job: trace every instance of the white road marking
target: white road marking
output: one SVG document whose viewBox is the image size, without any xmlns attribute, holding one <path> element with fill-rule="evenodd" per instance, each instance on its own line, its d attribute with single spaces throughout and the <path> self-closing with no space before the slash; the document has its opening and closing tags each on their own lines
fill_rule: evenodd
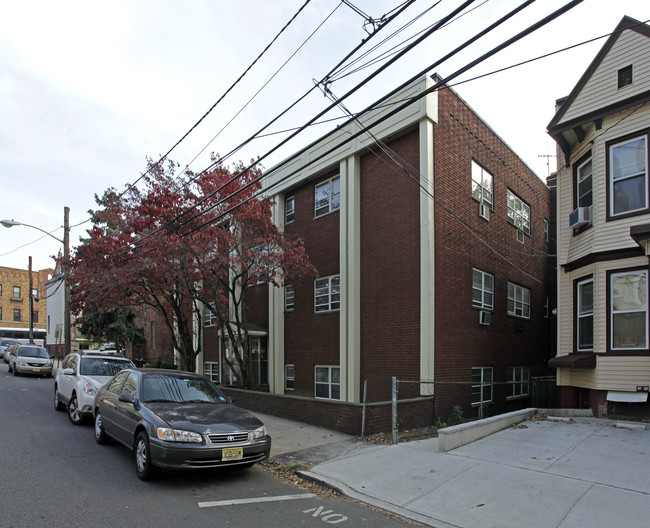
<svg viewBox="0 0 650 528">
<path fill-rule="evenodd" d="M 199 508 L 203 508 L 247 504 L 269 502 L 290 500 L 316 498 L 316 495 L 312 493 L 307 493 L 303 494 L 297 494 L 277 496 L 253 498 L 239 499 L 217 501 L 199 502 L 198 504 Z"/>
</svg>

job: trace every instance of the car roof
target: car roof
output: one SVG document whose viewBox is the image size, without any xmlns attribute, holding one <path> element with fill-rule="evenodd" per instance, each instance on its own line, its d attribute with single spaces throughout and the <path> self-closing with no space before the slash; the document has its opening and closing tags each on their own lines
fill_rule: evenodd
<svg viewBox="0 0 650 528">
<path fill-rule="evenodd" d="M 190 376 L 202 378 L 206 378 L 203 375 L 195 372 L 177 370 L 173 369 L 155 368 L 139 368 L 135 369 L 130 369 L 143 374 L 161 374 L 168 375 L 176 377 L 185 377 Z"/>
</svg>

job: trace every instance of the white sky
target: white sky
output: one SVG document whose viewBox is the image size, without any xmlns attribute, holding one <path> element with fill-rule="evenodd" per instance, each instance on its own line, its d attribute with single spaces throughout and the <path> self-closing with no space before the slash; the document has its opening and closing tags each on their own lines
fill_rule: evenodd
<svg viewBox="0 0 650 528">
<path fill-rule="evenodd" d="M 305 0 L 137 0 L 115 0 L 109 3 L 63 0 L 0 0 L 0 219 L 12 219 L 52 232 L 56 238 L 63 238 L 63 209 L 70 206 L 70 226 L 76 226 L 88 218 L 87 211 L 95 207 L 94 196 L 111 186 L 121 190 L 145 171 L 145 158 L 163 155 L 220 97 L 303 4 Z M 338 0 L 312 0 L 264 57 L 170 157 L 198 172 L 209 164 L 209 152 L 227 153 L 301 96 L 365 36 L 362 18 Z M 555 154 L 555 145 L 544 130 L 553 116 L 555 99 L 567 95 L 606 39 L 454 88 L 542 179 L 555 169 L 555 160 L 540 156 Z M 650 18 L 650 3 L 645 0 L 585 0 L 567 14 L 462 76 L 466 79 L 612 32 L 624 14 L 645 22 Z M 476 9 L 435 34 L 345 103 L 349 110 L 357 112 L 519 4 L 524 0 L 475 0 Z M 26 269 L 31 254 L 34 270 L 54 266 L 52 258 L 63 245 L 31 228 L 18 226 L 7 229 L 0 227 L 0 265 Z M 539 0 L 491 35 L 435 70 L 444 77 L 562 5 L 569 0 Z M 299 126 L 327 105 L 328 100 L 315 90 L 303 104 L 271 128 L 276 132 Z M 385 50 L 432 23 L 460 4 L 462 0 L 444 0 L 429 13 L 380 49 Z M 334 126 L 330 124 L 313 127 L 263 162 L 267 169 Z M 267 86 L 211 144 L 212 139 L 338 5 L 338 9 Z M 404 15 L 381 31 L 370 43 L 375 45 L 435 2 L 418 0 Z M 351 0 L 355 6 L 376 19 L 395 8 L 402 0 Z M 229 161 L 245 160 L 264 154 L 284 136 L 277 135 L 252 142 Z M 332 84 L 332 92 L 340 97 L 378 66 L 371 67 Z M 76 246 L 90 223 L 72 228 L 71 245 Z M 341 117 L 338 109 L 327 117 Z"/>
</svg>

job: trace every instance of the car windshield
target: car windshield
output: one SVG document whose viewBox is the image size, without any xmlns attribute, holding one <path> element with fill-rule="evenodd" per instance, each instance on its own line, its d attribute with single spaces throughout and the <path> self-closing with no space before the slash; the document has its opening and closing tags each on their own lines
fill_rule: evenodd
<svg viewBox="0 0 650 528">
<path fill-rule="evenodd" d="M 216 386 L 210 383 L 207 379 L 198 377 L 187 377 L 173 376 L 162 374 L 145 374 L 143 378 L 142 395 L 143 402 L 163 402 L 186 403 L 226 403 L 226 399 Z"/>
<path fill-rule="evenodd" d="M 16 340 L 12 339 L 4 339 L 0 341 L 0 346 L 5 346 L 7 347 L 14 344 L 19 344 L 20 342 Z"/>
<path fill-rule="evenodd" d="M 125 369 L 130 368 L 135 368 L 135 365 L 131 361 L 108 358 L 95 358 L 85 357 L 81 359 L 80 374 L 90 376 L 112 376 Z"/>
<path fill-rule="evenodd" d="M 49 355 L 46 349 L 42 348 L 34 347 L 20 347 L 17 353 L 17 356 L 25 357 L 44 358 L 49 358 Z"/>
</svg>

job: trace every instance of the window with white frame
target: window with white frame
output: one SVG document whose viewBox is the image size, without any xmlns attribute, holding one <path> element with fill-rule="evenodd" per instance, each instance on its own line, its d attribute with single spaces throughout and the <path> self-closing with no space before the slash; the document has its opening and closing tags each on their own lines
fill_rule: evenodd
<svg viewBox="0 0 650 528">
<path fill-rule="evenodd" d="M 608 144 L 609 190 L 609 205 L 610 216 L 614 216 L 646 210 L 648 206 L 648 134 L 639 136 L 612 144 Z"/>
<path fill-rule="evenodd" d="M 340 367 L 336 366 L 315 366 L 315 397 L 323 399 L 340 400 Z"/>
<path fill-rule="evenodd" d="M 523 287 L 511 282 L 508 282 L 508 302 L 507 313 L 514 316 L 529 319 L 530 317 L 530 289 Z"/>
<path fill-rule="evenodd" d="M 219 383 L 219 366 L 218 362 L 204 362 L 204 374 L 207 378 L 216 383 Z"/>
<path fill-rule="evenodd" d="M 648 287 L 647 280 L 648 270 L 640 270 L 614 273 L 610 274 L 610 295 L 611 339 L 611 350 L 648 349 L 648 316 L 647 301 Z"/>
<path fill-rule="evenodd" d="M 529 367 L 525 366 L 521 366 L 517 367 L 507 367 L 507 399 L 521 398 L 529 395 L 529 384 L 530 378 L 529 371 Z"/>
<path fill-rule="evenodd" d="M 203 310 L 203 322 L 205 327 L 211 327 L 215 326 L 217 317 L 216 316 L 208 305 L 204 305 Z"/>
<path fill-rule="evenodd" d="M 491 208 L 493 207 L 493 176 L 476 162 L 472 160 L 471 164 L 472 184 L 472 197 L 480 203 L 483 203 L 487 205 Z"/>
<path fill-rule="evenodd" d="M 319 278 L 314 281 L 314 309 L 316 313 L 335 311 L 340 309 L 340 275 L 334 275 L 329 277 Z"/>
<path fill-rule="evenodd" d="M 284 292 L 284 307 L 285 311 L 294 311 L 294 302 L 295 294 L 294 289 L 292 285 L 285 285 Z"/>
<path fill-rule="evenodd" d="M 477 405 L 489 403 L 493 400 L 493 371 L 492 367 L 472 367 L 471 405 Z"/>
<path fill-rule="evenodd" d="M 547 244 L 550 240 L 549 227 L 549 221 L 546 219 L 544 219 L 544 239 Z"/>
<path fill-rule="evenodd" d="M 494 276 L 481 270 L 474 268 L 473 271 L 472 298 L 472 303 L 474 307 L 476 307 L 487 310 L 492 310 L 494 306 Z"/>
<path fill-rule="evenodd" d="M 285 390 L 293 391 L 295 388 L 295 369 L 293 364 L 285 364 Z"/>
<path fill-rule="evenodd" d="M 594 310 L 593 287 L 593 279 L 589 278 L 576 283 L 576 314 L 577 318 L 576 325 L 576 345 L 578 351 L 593 351 Z"/>
<path fill-rule="evenodd" d="M 286 198 L 285 203 L 285 224 L 288 224 L 294 221 L 295 213 L 295 196 L 291 196 Z"/>
<path fill-rule="evenodd" d="M 340 177 L 336 176 L 315 186 L 315 218 L 322 216 L 339 209 L 340 207 Z"/>
<path fill-rule="evenodd" d="M 507 210 L 508 222 L 530 236 L 530 206 L 524 202 L 516 195 L 512 191 L 508 190 L 507 193 Z"/>
<path fill-rule="evenodd" d="M 14 286 L 13 289 L 13 298 L 16 299 L 20 299 L 21 297 L 21 287 L 19 286 Z"/>
<path fill-rule="evenodd" d="M 577 166 L 576 173 L 577 207 L 591 207 L 593 202 L 592 185 L 592 161 L 591 157 L 588 157 Z"/>
</svg>

